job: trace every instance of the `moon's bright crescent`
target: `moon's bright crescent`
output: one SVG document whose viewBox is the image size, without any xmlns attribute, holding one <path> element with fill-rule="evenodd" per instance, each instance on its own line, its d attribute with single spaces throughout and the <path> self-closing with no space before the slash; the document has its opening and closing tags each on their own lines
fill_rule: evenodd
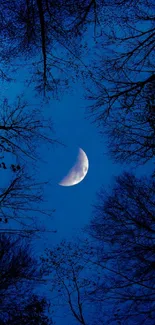
<svg viewBox="0 0 155 325">
<path fill-rule="evenodd" d="M 66 176 L 60 181 L 59 185 L 64 186 L 72 186 L 77 184 L 81 182 L 85 177 L 88 171 L 89 166 L 89 162 L 87 156 L 84 151 L 80 148 L 79 147 L 79 152 L 76 163 L 75 164 L 70 170 Z"/>
</svg>

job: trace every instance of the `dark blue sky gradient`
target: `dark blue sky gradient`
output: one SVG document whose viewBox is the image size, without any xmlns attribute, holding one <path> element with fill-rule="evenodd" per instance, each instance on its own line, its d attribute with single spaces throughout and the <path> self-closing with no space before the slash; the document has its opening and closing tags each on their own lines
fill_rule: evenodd
<svg viewBox="0 0 155 325">
<path fill-rule="evenodd" d="M 43 241 L 47 247 L 52 243 L 58 242 L 63 238 L 70 239 L 81 232 L 81 227 L 88 223 L 91 216 L 92 205 L 95 201 L 96 197 L 96 193 L 102 185 L 106 188 L 112 188 L 115 176 L 121 173 L 125 168 L 131 170 L 133 166 L 123 166 L 119 164 L 115 164 L 110 158 L 106 146 L 106 138 L 99 135 L 97 127 L 88 118 L 86 119 L 89 102 L 83 99 L 84 92 L 80 82 L 75 84 L 72 92 L 64 95 L 60 101 L 55 100 L 51 98 L 48 103 L 43 102 L 41 97 L 35 95 L 33 87 L 25 87 L 23 81 L 26 77 L 27 70 L 26 66 L 18 72 L 17 81 L 13 84 L 7 85 L 3 87 L 3 95 L 6 97 L 9 91 L 9 100 L 12 101 L 19 94 L 23 92 L 24 97 L 30 105 L 41 109 L 45 118 L 52 117 L 55 133 L 50 136 L 56 138 L 65 145 L 55 145 L 54 147 L 44 146 L 40 146 L 39 153 L 44 162 L 38 162 L 38 180 L 50 180 L 50 186 L 46 187 L 45 196 L 47 202 L 46 207 L 56 209 L 52 220 L 46 218 L 40 222 L 49 230 L 54 229 L 58 230 L 56 234 L 48 233 L 43 235 Z M 85 151 L 89 160 L 89 170 L 84 180 L 80 183 L 74 186 L 68 187 L 63 187 L 57 184 L 66 174 L 73 165 L 77 157 L 79 146 Z M 150 163 L 138 169 L 134 167 L 133 171 L 140 175 L 142 173 L 148 173 L 151 168 Z M 41 241 L 38 247 L 38 253 L 44 246 Z M 31 169 L 31 163 L 29 168 Z"/>
<path fill-rule="evenodd" d="M 94 124 L 85 119 L 85 110 L 87 103 L 82 100 L 82 90 L 78 84 L 74 94 L 65 96 L 60 104 L 55 102 L 48 104 L 48 110 L 51 110 L 57 135 L 67 147 L 57 146 L 54 150 L 49 153 L 48 158 L 47 169 L 43 171 L 51 178 L 52 185 L 51 192 L 46 193 L 48 198 L 53 204 L 56 209 L 55 217 L 51 225 L 55 224 L 58 231 L 57 237 L 63 236 L 69 238 L 79 232 L 80 228 L 81 227 L 88 222 L 91 212 L 91 205 L 95 198 L 95 194 L 101 185 L 102 184 L 110 184 L 113 176 L 121 171 L 119 166 L 114 165 L 108 157 L 103 139 L 101 139 Z M 58 185 L 58 183 L 74 163 L 78 153 L 78 147 L 81 147 L 87 154 L 89 161 L 89 168 L 88 173 L 83 181 L 75 186 L 67 187 L 62 187 Z"/>
<path fill-rule="evenodd" d="M 102 185 L 106 188 L 112 188 L 114 181 L 114 177 L 123 171 L 125 167 L 119 164 L 115 164 L 108 155 L 106 144 L 107 139 L 99 135 L 97 127 L 93 124 L 86 117 L 88 102 L 83 99 L 83 89 L 80 80 L 74 87 L 72 93 L 65 94 L 59 102 L 51 98 L 48 103 L 43 103 L 39 96 L 35 97 L 33 87 L 25 88 L 22 82 L 28 72 L 26 66 L 18 72 L 17 81 L 12 85 L 4 87 L 4 95 L 8 96 L 8 92 L 11 101 L 17 95 L 23 92 L 25 98 L 29 104 L 39 107 L 44 110 L 45 118 L 52 117 L 55 131 L 54 137 L 61 141 L 65 146 L 61 145 L 57 145 L 52 148 L 48 146 L 40 146 L 39 153 L 45 162 L 38 162 L 38 171 L 37 180 L 50 180 L 50 185 L 45 189 L 46 207 L 56 209 L 52 219 L 46 218 L 40 222 L 45 226 L 47 230 L 57 230 L 57 233 L 43 233 L 41 240 L 37 240 L 34 248 L 38 254 L 43 252 L 44 248 L 49 247 L 53 244 L 57 243 L 64 238 L 69 240 L 74 239 L 76 235 L 82 235 L 81 228 L 88 223 L 91 216 L 92 206 L 96 198 L 96 193 Z M 83 149 L 86 153 L 89 161 L 89 170 L 84 180 L 80 183 L 74 186 L 68 187 L 59 186 L 58 183 L 61 179 L 73 165 L 77 156 L 79 147 Z M 147 174 L 151 167 L 149 164 L 139 169 L 134 169 L 137 175 L 143 173 Z M 69 324 L 69 319 L 65 321 L 60 318 L 56 324 L 59 325 L 72 325 L 77 323 L 72 321 Z M 131 165 L 126 167 L 131 170 Z"/>
<path fill-rule="evenodd" d="M 108 156 L 106 145 L 106 139 L 99 136 L 96 126 L 90 120 L 86 119 L 88 102 L 83 99 L 83 90 L 80 81 L 75 86 L 72 92 L 64 95 L 60 101 L 51 99 L 48 103 L 42 102 L 42 97 L 36 96 L 33 87 L 25 87 L 23 81 L 26 77 L 27 70 L 26 66 L 18 72 L 17 81 L 13 84 L 7 85 L 3 87 L 3 95 L 6 97 L 9 91 L 9 99 L 10 103 L 15 99 L 16 95 L 23 93 L 24 97 L 32 107 L 36 107 L 41 109 L 45 118 L 52 117 L 55 133 L 50 136 L 56 138 L 65 145 L 55 145 L 54 147 L 44 146 L 40 146 L 39 153 L 44 162 L 38 161 L 38 180 L 50 180 L 51 185 L 46 188 L 45 197 L 47 202 L 46 207 L 56 209 L 52 221 L 48 218 L 42 219 L 41 222 L 48 230 L 54 229 L 58 230 L 56 234 L 48 233 L 43 235 L 43 241 L 47 247 L 51 243 L 57 242 L 63 238 L 69 239 L 80 233 L 80 229 L 88 222 L 91 215 L 92 204 L 95 200 L 96 192 L 102 184 L 112 186 L 113 177 L 122 171 L 122 167 L 113 163 Z M 77 157 L 79 146 L 85 151 L 89 160 L 89 170 L 84 180 L 80 183 L 74 186 L 68 187 L 63 187 L 57 184 L 73 165 Z M 43 249 L 42 241 L 37 248 L 38 252 Z M 32 170 L 31 162 L 28 167 Z"/>
</svg>

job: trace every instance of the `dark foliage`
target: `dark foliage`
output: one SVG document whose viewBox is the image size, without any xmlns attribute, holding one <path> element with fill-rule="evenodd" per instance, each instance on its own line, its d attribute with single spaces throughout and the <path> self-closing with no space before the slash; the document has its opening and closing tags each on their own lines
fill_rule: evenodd
<svg viewBox="0 0 155 325">
<path fill-rule="evenodd" d="M 98 242 L 99 250 L 98 260 L 96 262 L 110 276 L 106 283 L 102 283 L 96 293 L 98 299 L 106 300 L 115 307 L 115 313 L 112 321 L 118 320 L 122 324 L 129 324 L 133 323 L 138 324 L 153 324 L 155 315 L 154 304 L 155 295 L 154 278 L 155 266 L 154 262 L 155 254 L 155 247 L 154 243 L 155 237 L 155 182 L 151 179 L 139 179 L 132 175 L 126 173 L 116 179 L 116 184 L 111 195 L 107 194 L 102 190 L 98 195 L 98 201 L 94 208 L 94 216 L 88 228 L 88 233 Z"/>
<path fill-rule="evenodd" d="M 48 308 L 48 304 L 45 298 L 37 296 L 33 291 L 38 283 L 41 281 L 41 277 L 39 269 L 39 265 L 37 261 L 33 258 L 30 252 L 30 248 L 27 242 L 22 240 L 18 237 L 12 237 L 0 234 L 0 324 L 5 325 L 16 325 L 20 324 L 41 325 L 48 325 L 52 323 L 46 314 Z"/>
<path fill-rule="evenodd" d="M 3 46 L 3 53 L 1 53 L 2 61 L 7 62 L 11 62 L 12 58 L 18 59 L 22 57 L 28 58 L 32 63 L 31 68 L 34 72 L 31 82 L 35 80 L 37 91 L 50 91 L 56 95 L 59 88 L 61 87 L 61 91 L 68 86 L 69 79 L 73 80 L 73 75 L 71 78 L 71 71 L 73 70 L 77 73 L 78 68 L 77 64 L 77 60 L 80 56 L 83 45 L 81 41 L 82 37 L 90 23 L 94 23 L 95 27 L 99 23 L 98 18 L 99 10 L 98 1 L 93 0 L 69 1 L 65 1 L 37 0 L 33 1 L 29 0 L 12 1 L 2 0 L 0 6 L 1 17 L 0 36 Z M 70 78 L 67 75 L 70 70 Z M 36 59 L 37 52 L 37 61 Z"/>
<path fill-rule="evenodd" d="M 140 163 L 144 163 L 153 158 L 155 153 L 155 140 L 154 125 L 155 113 L 154 109 L 155 102 L 154 93 L 155 71 L 154 58 L 155 36 L 155 28 L 154 23 L 155 19 L 154 12 L 154 1 L 121 1 L 111 0 L 104 6 L 104 16 L 102 22 L 102 34 L 96 46 L 96 56 L 92 70 L 92 77 L 93 87 L 89 87 L 88 97 L 93 101 L 92 104 L 90 114 L 93 119 L 101 128 L 101 133 L 107 132 L 109 137 L 109 148 L 112 155 L 115 159 L 124 162 L 132 161 Z"/>
</svg>

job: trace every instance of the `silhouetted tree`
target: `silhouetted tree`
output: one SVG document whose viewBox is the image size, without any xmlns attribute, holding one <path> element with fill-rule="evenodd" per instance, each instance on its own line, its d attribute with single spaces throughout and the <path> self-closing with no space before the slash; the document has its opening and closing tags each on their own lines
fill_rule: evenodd
<svg viewBox="0 0 155 325">
<path fill-rule="evenodd" d="M 8 236 L 0 234 L 0 323 L 4 325 L 27 324 L 38 325 L 47 325 L 52 324 L 46 314 L 48 306 L 46 299 L 42 297 L 40 297 L 33 293 L 34 290 L 41 280 L 41 274 L 39 268 L 39 264 L 37 260 L 33 258 L 30 251 L 30 247 L 26 241 L 25 242 L 17 237 L 12 238 Z"/>
<path fill-rule="evenodd" d="M 96 46 L 96 56 L 92 66 L 93 86 L 88 88 L 88 96 L 92 101 L 92 105 L 90 111 L 90 115 L 97 124 L 101 126 L 101 132 L 106 132 L 109 134 L 110 142 L 109 148 L 112 153 L 113 157 L 122 161 L 129 161 L 127 160 L 139 161 L 143 163 L 154 156 L 155 137 L 154 136 L 154 88 L 155 76 L 154 53 L 155 40 L 154 13 L 153 9 L 154 5 L 153 1 L 122 1 L 112 0 L 105 3 L 102 19 L 102 34 Z M 150 97 L 150 88 L 152 88 L 151 100 Z M 148 109 L 151 103 L 152 109 Z M 114 143 L 112 147 L 111 143 Z"/>
<path fill-rule="evenodd" d="M 32 64 L 31 66 L 34 70 L 34 77 L 38 84 L 36 88 L 40 91 L 44 91 L 49 90 L 56 93 L 59 85 L 67 86 L 69 79 L 67 75 L 68 69 L 73 68 L 77 71 L 77 59 L 79 56 L 84 43 L 81 42 L 82 34 L 85 32 L 88 25 L 94 23 L 95 27 L 99 22 L 98 15 L 100 11 L 96 0 L 66 1 L 37 0 L 33 1 L 29 0 L 15 0 L 10 3 L 6 0 L 2 0 L 0 5 L 1 17 L 1 29 L 0 36 L 4 50 L 1 55 L 3 62 L 10 62 L 11 58 L 17 58 L 22 57 L 29 58 Z"/>
<path fill-rule="evenodd" d="M 1 227 L 0 232 L 6 231 L 11 232 L 23 230 L 25 230 L 27 234 L 29 233 L 38 232 L 40 228 L 38 227 L 37 222 L 38 218 L 42 216 L 51 217 L 54 211 L 53 209 L 48 209 L 44 208 L 44 188 L 47 182 L 37 182 L 34 177 L 30 176 L 25 172 L 23 168 L 20 168 L 20 170 L 15 170 L 19 166 L 14 166 L 14 174 L 12 178 L 7 183 L 9 184 L 0 188 L 0 217 Z"/>
<path fill-rule="evenodd" d="M 80 241 L 76 243 L 74 242 L 70 242 L 62 241 L 61 243 L 52 249 L 47 249 L 44 256 L 41 258 L 42 264 L 42 271 L 47 280 L 49 275 L 49 287 L 51 291 L 53 299 L 52 300 L 52 308 L 54 311 L 54 316 L 55 318 L 60 316 L 60 307 L 61 309 L 61 316 L 65 317 L 66 314 L 69 315 L 80 324 L 86 325 L 88 323 L 93 325 L 102 324 L 102 318 L 100 318 L 101 310 L 97 304 L 91 302 L 89 296 L 94 289 L 97 285 L 99 281 L 99 276 L 95 274 L 97 273 L 92 271 L 92 261 L 86 260 L 88 247 L 81 245 Z M 86 242 L 87 246 L 88 244 L 87 240 Z"/>
<path fill-rule="evenodd" d="M 21 302 L 17 307 L 16 314 L 15 311 L 9 313 L 8 321 L 3 324 L 10 325 L 19 325 L 23 324 L 28 325 L 26 324 L 33 325 L 52 325 L 53 323 L 52 319 L 50 319 L 48 315 L 47 317 L 48 306 L 47 302 L 45 298 L 40 298 L 39 296 L 33 295 L 32 294 L 26 302 L 25 300 L 22 306 Z"/>
<path fill-rule="evenodd" d="M 94 65 L 94 70 L 97 80 L 99 80 L 97 92 L 96 99 L 95 108 L 102 107 L 102 111 L 99 111 L 96 119 L 99 121 L 108 115 L 113 108 L 118 107 L 121 109 L 128 109 L 132 108 L 141 102 L 141 93 L 144 87 L 154 79 L 154 62 L 153 58 L 155 37 L 154 33 L 155 31 L 154 27 L 153 2 L 152 0 L 148 2 L 147 0 L 142 3 L 141 1 L 124 1 L 110 0 L 104 9 L 104 13 L 102 20 L 105 24 L 105 30 L 102 29 L 103 34 L 100 40 L 99 53 L 96 53 L 100 56 Z M 108 29 L 106 28 L 108 23 Z"/>
<path fill-rule="evenodd" d="M 125 173 L 121 176 L 117 177 L 115 185 L 111 193 L 107 193 L 102 189 L 98 194 L 98 200 L 94 208 L 93 218 L 85 230 L 90 236 L 88 239 L 76 240 L 76 242 L 64 242 L 52 249 L 47 249 L 45 254 L 42 258 L 44 275 L 49 276 L 50 288 L 54 297 L 52 304 L 56 317 L 59 312 L 59 307 L 64 308 L 64 315 L 69 312 L 80 324 L 117 324 L 153 324 L 155 311 L 154 306 L 155 290 L 154 285 L 154 273 L 155 267 L 154 263 L 155 211 L 155 184 L 153 179 L 143 178 L 140 179 L 129 173 Z"/>
<path fill-rule="evenodd" d="M 21 97 L 17 97 L 15 102 L 11 106 L 6 98 L 3 101 L 0 108 L 0 151 L 2 156 L 5 153 L 10 153 L 14 155 L 18 160 L 18 162 L 20 158 L 26 159 L 26 156 L 30 158 L 37 159 L 37 154 L 38 144 L 45 143 L 53 144 L 57 142 L 55 139 L 49 137 L 49 134 L 53 134 L 52 122 L 50 118 L 47 122 L 37 108 L 32 109 Z"/>
<path fill-rule="evenodd" d="M 11 107 L 6 99 L 3 101 L 0 112 L 0 150 L 1 154 L 0 161 L 0 170 L 2 174 L 2 178 L 0 192 L 0 213 L 1 231 L 15 231 L 13 224 L 18 232 L 18 226 L 27 227 L 27 234 L 39 229 L 36 224 L 36 220 L 38 219 L 40 214 L 48 216 L 52 215 L 52 209 L 47 211 L 43 206 L 44 198 L 44 188 L 47 182 L 36 181 L 33 168 L 33 161 L 35 161 L 35 169 L 36 167 L 37 159 L 42 159 L 39 154 L 38 146 L 42 143 L 53 145 L 57 141 L 49 137 L 49 133 L 53 132 L 51 120 L 47 121 L 44 120 L 37 109 L 31 110 L 21 98 L 17 98 L 16 102 Z M 9 161 L 15 161 L 15 163 L 9 163 Z"/>
<path fill-rule="evenodd" d="M 109 146 L 109 151 L 114 159 L 119 161 L 126 162 L 135 162 L 139 164 L 143 164 L 155 157 L 155 80 L 149 84 L 145 87 L 141 95 L 141 105 L 129 110 L 125 110 L 120 113 L 119 109 L 116 108 L 114 114 L 112 113 L 109 118 L 105 123 L 104 127 L 108 135 Z"/>
<path fill-rule="evenodd" d="M 155 292 L 154 281 L 155 263 L 154 265 L 155 249 L 154 241 L 155 237 L 155 182 L 151 179 L 143 178 L 139 179 L 130 174 L 126 173 L 116 179 L 116 183 L 111 194 L 106 194 L 104 190 L 101 190 L 98 195 L 98 201 L 94 208 L 94 215 L 87 229 L 88 233 L 98 242 L 98 253 L 95 264 L 100 266 L 104 273 L 107 274 L 107 281 L 103 281 L 101 285 L 95 290 L 92 296 L 92 301 L 97 299 L 106 303 L 106 301 L 114 308 L 113 315 L 110 320 L 112 324 L 117 320 L 119 324 L 129 324 L 133 323 L 140 324 L 153 324 L 155 315 L 154 304 Z"/>
</svg>

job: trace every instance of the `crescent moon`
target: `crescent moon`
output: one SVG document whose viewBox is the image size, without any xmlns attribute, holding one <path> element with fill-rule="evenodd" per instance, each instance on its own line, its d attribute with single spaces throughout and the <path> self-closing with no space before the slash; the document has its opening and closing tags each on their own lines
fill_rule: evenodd
<svg viewBox="0 0 155 325">
<path fill-rule="evenodd" d="M 77 159 L 75 164 L 70 170 L 66 176 L 60 181 L 59 185 L 64 186 L 72 186 L 77 184 L 81 182 L 85 177 L 88 171 L 89 166 L 89 162 L 86 153 L 80 148 L 79 147 L 79 151 Z"/>
</svg>

